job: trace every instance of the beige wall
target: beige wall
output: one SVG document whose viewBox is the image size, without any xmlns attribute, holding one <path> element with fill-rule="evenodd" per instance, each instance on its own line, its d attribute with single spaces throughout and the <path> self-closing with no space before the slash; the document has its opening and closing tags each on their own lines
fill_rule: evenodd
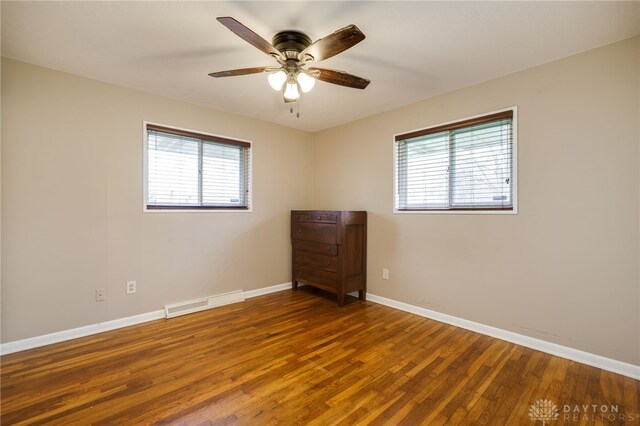
<svg viewBox="0 0 640 426">
<path fill-rule="evenodd" d="M 311 136 L 306 133 L 11 60 L 2 60 L 2 342 L 10 341 L 157 310 L 169 303 L 240 289 L 248 290 L 290 281 L 289 209 L 310 207 Z M 254 194 L 253 213 L 142 213 L 142 124 L 145 120 L 253 141 L 253 168 Z M 126 296 L 125 281 L 137 280 L 138 294 Z M 95 288 L 107 288 L 107 302 L 95 302 Z"/>
<path fill-rule="evenodd" d="M 314 207 L 332 209 L 361 209 L 369 211 L 368 292 L 630 363 L 640 364 L 639 225 L 639 124 L 640 38 L 631 39 L 411 105 L 316 134 L 314 146 Z M 493 111 L 518 105 L 519 215 L 406 215 L 392 213 L 392 134 Z M 390 267 L 391 279 L 383 282 L 380 269 Z"/>
<path fill-rule="evenodd" d="M 640 126 L 640 38 L 630 39 L 313 135 L 6 59 L 2 64 L 2 342 L 10 341 L 156 310 L 168 303 L 238 289 L 246 290 L 290 281 L 288 211 L 293 208 L 361 209 L 369 210 L 369 292 L 623 361 L 640 364 L 640 235 Z M 401 215 L 392 213 L 392 134 L 500 109 L 516 105 L 519 109 L 519 215 Z M 254 213 L 142 213 L 142 119 L 254 141 Z M 138 295 L 125 296 L 125 281 L 138 281 Z M 94 303 L 94 290 L 107 287 L 107 302 Z M 391 268 L 391 280 L 381 280 L 381 267 Z"/>
</svg>

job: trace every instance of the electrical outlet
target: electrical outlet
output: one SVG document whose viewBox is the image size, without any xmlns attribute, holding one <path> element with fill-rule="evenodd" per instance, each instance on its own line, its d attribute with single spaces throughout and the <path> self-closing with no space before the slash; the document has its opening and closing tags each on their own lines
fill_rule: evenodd
<svg viewBox="0 0 640 426">
<path fill-rule="evenodd" d="M 135 294 L 137 291 L 137 286 L 136 281 L 128 281 L 127 284 L 126 290 L 126 294 Z"/>
<path fill-rule="evenodd" d="M 385 268 L 383 268 L 382 272 L 382 276 L 383 280 L 389 280 L 389 269 Z"/>
<path fill-rule="evenodd" d="M 96 295 L 95 297 L 96 301 L 105 301 L 106 299 L 106 289 L 104 288 L 99 288 L 97 289 L 96 290 Z"/>
</svg>

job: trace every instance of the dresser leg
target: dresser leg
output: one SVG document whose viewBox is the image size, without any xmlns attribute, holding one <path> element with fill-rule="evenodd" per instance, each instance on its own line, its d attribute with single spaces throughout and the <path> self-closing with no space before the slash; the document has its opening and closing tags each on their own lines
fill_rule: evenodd
<svg viewBox="0 0 640 426">
<path fill-rule="evenodd" d="M 295 280 L 293 280 L 292 283 L 292 288 L 293 290 L 297 290 L 298 288 L 298 282 Z"/>
<path fill-rule="evenodd" d="M 366 300 L 366 295 L 365 290 L 359 290 L 359 300 Z"/>
<path fill-rule="evenodd" d="M 340 293 L 337 294 L 338 304 L 340 307 L 344 306 L 345 294 L 340 292 Z"/>
</svg>

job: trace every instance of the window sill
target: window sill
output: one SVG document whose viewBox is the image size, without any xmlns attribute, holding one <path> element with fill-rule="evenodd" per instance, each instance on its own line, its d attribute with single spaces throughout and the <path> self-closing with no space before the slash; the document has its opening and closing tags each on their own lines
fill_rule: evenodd
<svg viewBox="0 0 640 426">
<path fill-rule="evenodd" d="M 167 206 L 161 206 L 153 207 L 143 206 L 143 213 L 252 213 L 252 207 L 246 208 L 230 208 L 208 207 L 181 207 L 175 206 L 171 207 Z"/>
<path fill-rule="evenodd" d="M 456 209 L 458 210 L 450 209 L 445 209 L 439 210 L 435 209 L 431 210 L 408 210 L 394 209 L 393 214 L 424 215 L 518 215 L 517 207 L 512 208 L 514 209 Z"/>
</svg>

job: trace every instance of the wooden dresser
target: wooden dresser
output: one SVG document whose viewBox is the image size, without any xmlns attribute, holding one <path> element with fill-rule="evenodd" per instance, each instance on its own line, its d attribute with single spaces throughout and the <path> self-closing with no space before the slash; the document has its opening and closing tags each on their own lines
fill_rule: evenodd
<svg viewBox="0 0 640 426">
<path fill-rule="evenodd" d="M 338 305 L 343 306 L 346 293 L 358 291 L 360 300 L 366 300 L 366 265 L 367 211 L 325 211 L 309 210 L 309 211 L 291 211 L 292 267 L 292 286 L 295 291 L 299 282 L 330 291 L 337 295 Z"/>
</svg>

